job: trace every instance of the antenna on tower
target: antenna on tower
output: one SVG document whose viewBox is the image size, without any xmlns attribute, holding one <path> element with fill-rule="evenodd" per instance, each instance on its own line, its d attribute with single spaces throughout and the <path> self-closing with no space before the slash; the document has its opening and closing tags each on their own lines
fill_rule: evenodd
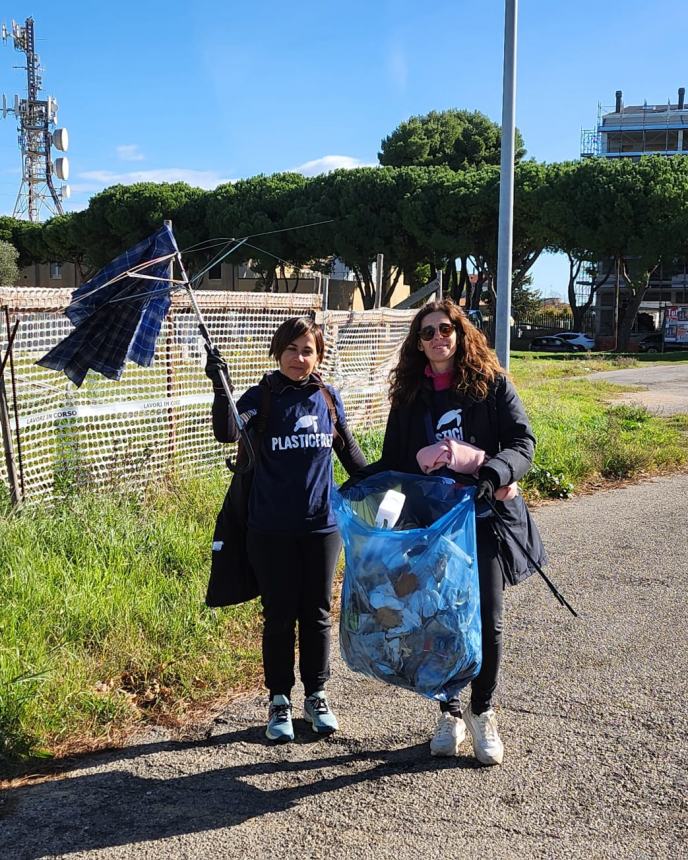
<svg viewBox="0 0 688 860">
<path fill-rule="evenodd" d="M 62 200 L 69 197 L 69 185 L 64 185 L 58 190 L 55 185 L 54 176 L 61 180 L 67 180 L 69 173 L 69 163 L 67 157 L 59 157 L 53 165 L 51 157 L 51 145 L 62 152 L 68 149 L 68 134 L 66 128 L 56 128 L 58 104 L 55 98 L 39 99 L 42 82 L 40 61 L 34 47 L 34 21 L 29 16 L 22 27 L 12 20 L 11 33 L 15 48 L 26 55 L 27 90 L 25 97 L 14 96 L 14 106 L 8 106 L 6 95 L 2 97 L 2 114 L 4 119 L 11 112 L 18 121 L 18 137 L 22 161 L 22 180 L 12 216 L 39 222 L 44 211 L 50 216 L 63 214 Z M 10 31 L 2 24 L 0 35 L 4 43 L 10 36 Z"/>
</svg>

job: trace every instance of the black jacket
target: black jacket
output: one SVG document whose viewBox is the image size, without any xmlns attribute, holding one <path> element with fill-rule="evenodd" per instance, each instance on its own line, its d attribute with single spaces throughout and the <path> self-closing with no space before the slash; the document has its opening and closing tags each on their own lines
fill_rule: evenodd
<svg viewBox="0 0 688 860">
<path fill-rule="evenodd" d="M 498 376 L 485 400 L 476 400 L 451 391 L 446 393 L 448 405 L 460 409 L 463 440 L 483 449 L 487 455 L 484 464 L 499 478 L 499 486 L 505 486 L 524 477 L 531 467 L 535 446 L 535 439 L 523 406 L 513 385 L 505 376 Z M 432 408 L 434 394 L 431 380 L 424 378 L 419 394 L 411 404 L 391 409 L 386 428 L 381 459 L 356 475 L 356 479 L 381 471 L 395 470 L 413 474 L 422 474 L 415 456 L 420 449 L 434 442 L 436 438 L 429 438 L 427 417 Z M 481 522 L 478 532 L 479 540 L 494 539 L 497 543 L 504 570 L 505 582 L 515 585 L 534 572 L 535 568 L 526 558 L 509 533 L 496 519 L 490 518 L 487 526 Z M 496 503 L 498 510 L 510 528 L 541 567 L 548 560 L 536 527 L 530 516 L 522 496 L 518 495 L 512 501 Z"/>
</svg>

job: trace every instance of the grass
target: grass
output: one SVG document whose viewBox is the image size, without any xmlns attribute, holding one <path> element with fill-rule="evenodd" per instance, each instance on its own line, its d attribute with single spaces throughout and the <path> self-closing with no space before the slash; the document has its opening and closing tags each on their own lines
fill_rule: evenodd
<svg viewBox="0 0 688 860">
<path fill-rule="evenodd" d="M 64 745 L 93 747 L 114 742 L 121 732 L 143 718 L 174 722 L 194 703 L 255 684 L 260 674 L 259 617 L 255 603 L 219 612 L 203 607 L 212 524 L 227 483 L 227 474 L 219 473 L 210 479 L 168 483 L 143 499 L 117 494 L 72 496 L 53 510 L 43 509 L 6 517 L 0 524 L 0 737 L 0 767 L 7 774 L 30 752 L 43 745 L 59 751 Z"/>
<path fill-rule="evenodd" d="M 686 415 L 669 419 L 655 417 L 639 406 L 613 405 L 614 396 L 627 389 L 607 382 L 591 381 L 584 377 L 596 371 L 620 369 L 637 366 L 638 356 L 571 355 L 545 358 L 537 353 L 515 353 L 512 365 L 512 374 L 529 414 L 537 440 L 536 466 L 522 483 L 528 498 L 567 496 L 574 489 L 598 484 L 602 481 L 631 479 L 643 474 L 656 474 L 683 467 L 688 461 L 688 447 L 683 433 Z M 559 491 L 562 486 L 571 489 L 563 493 Z"/>
<path fill-rule="evenodd" d="M 173 479 L 150 490 L 144 498 L 110 491 L 69 494 L 58 506 L 12 514 L 0 498 L 0 768 L 6 775 L 31 764 L 44 748 L 55 754 L 116 743 L 133 726 L 142 721 L 177 723 L 196 705 L 258 684 L 260 676 L 260 617 L 257 603 L 220 611 L 207 610 L 203 603 L 213 522 L 229 480 L 229 473 L 221 469 L 206 477 L 183 481 Z M 635 358 L 577 356 L 566 358 L 515 353 L 511 371 L 530 415 L 538 441 L 536 466 L 522 484 L 528 498 L 561 497 L 604 480 L 616 481 L 683 467 L 688 460 L 688 415 L 659 419 L 639 407 L 610 405 L 618 387 L 585 379 L 590 372 L 634 365 Z M 383 433 L 373 430 L 358 438 L 369 461 L 379 456 Z M 336 479 L 345 477 L 337 465 Z"/>
</svg>

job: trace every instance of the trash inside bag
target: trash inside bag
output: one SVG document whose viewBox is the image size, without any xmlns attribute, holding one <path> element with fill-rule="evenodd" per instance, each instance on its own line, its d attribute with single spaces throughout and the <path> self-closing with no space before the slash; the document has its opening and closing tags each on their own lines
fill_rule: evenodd
<svg viewBox="0 0 688 860">
<path fill-rule="evenodd" d="M 352 670 L 442 701 L 454 697 L 480 670 L 482 654 L 473 488 L 459 487 L 452 479 L 385 472 L 370 477 L 343 492 L 333 492 L 333 507 L 346 552 L 340 623 L 340 646 L 343 658 Z M 394 528 L 375 526 L 378 509 L 388 503 L 390 489 L 405 497 Z"/>
</svg>

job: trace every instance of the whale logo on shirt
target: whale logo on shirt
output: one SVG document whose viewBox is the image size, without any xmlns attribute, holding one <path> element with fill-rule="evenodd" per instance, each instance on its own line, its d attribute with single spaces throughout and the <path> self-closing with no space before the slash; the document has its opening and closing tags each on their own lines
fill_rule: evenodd
<svg viewBox="0 0 688 860">
<path fill-rule="evenodd" d="M 316 433 L 318 432 L 318 416 L 310 415 L 301 416 L 296 423 L 293 432 L 295 433 L 301 430 L 311 430 Z"/>
<path fill-rule="evenodd" d="M 459 441 L 463 441 L 462 420 L 462 409 L 454 409 L 446 412 L 439 418 L 436 427 L 436 438 L 439 442 L 444 439 L 454 439 Z"/>
</svg>

